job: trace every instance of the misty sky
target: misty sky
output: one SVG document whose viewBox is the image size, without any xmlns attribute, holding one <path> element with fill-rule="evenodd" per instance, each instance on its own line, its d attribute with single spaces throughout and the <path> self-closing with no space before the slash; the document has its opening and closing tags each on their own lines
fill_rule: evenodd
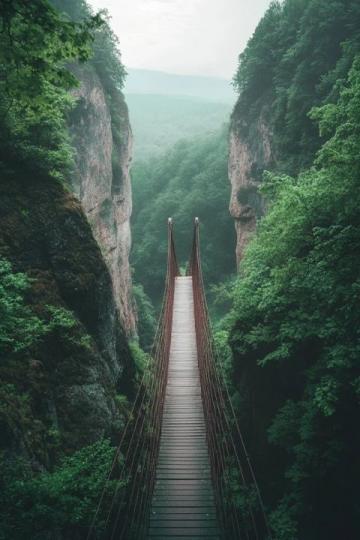
<svg viewBox="0 0 360 540">
<path fill-rule="evenodd" d="M 243 50 L 257 23 L 270 3 L 270 0 L 88 0 L 95 9 L 107 8 L 112 16 L 112 27 L 119 38 L 123 61 L 127 67 L 151 69 L 181 74 L 220 76 L 231 80 L 238 62 L 238 54 Z"/>
</svg>

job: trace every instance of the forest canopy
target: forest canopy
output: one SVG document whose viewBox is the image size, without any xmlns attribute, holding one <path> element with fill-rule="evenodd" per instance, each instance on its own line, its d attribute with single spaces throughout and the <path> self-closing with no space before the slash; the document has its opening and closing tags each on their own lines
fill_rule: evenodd
<svg viewBox="0 0 360 540">
<path fill-rule="evenodd" d="M 0 115 L 2 127 L 0 134 L 0 170 L 6 173 L 16 170 L 25 175 L 31 170 L 63 180 L 71 172 L 73 153 L 67 127 L 67 117 L 75 103 L 70 91 L 79 84 L 70 68 L 73 63 L 90 61 L 95 68 L 110 96 L 122 88 L 126 73 L 120 57 L 117 39 L 111 30 L 106 13 L 93 15 L 86 3 L 79 0 L 75 2 L 38 0 L 31 2 L 20 0 L 11 1 L 0 0 L 0 22 L 3 30 L 0 34 Z"/>
<path fill-rule="evenodd" d="M 146 292 L 157 306 L 161 299 L 165 278 L 167 246 L 167 217 L 172 217 L 174 221 L 174 231 L 179 262 L 183 267 L 187 264 L 190 254 L 193 230 L 193 219 L 198 216 L 202 225 L 202 252 L 203 270 L 208 284 L 225 279 L 236 271 L 234 250 L 235 234 L 233 223 L 228 211 L 228 202 L 230 194 L 230 186 L 227 176 L 227 126 L 217 133 L 198 138 L 181 141 L 163 155 L 148 161 L 136 163 L 133 170 L 133 197 L 134 201 L 133 224 L 133 246 L 132 260 L 135 270 L 135 280 L 142 284 Z"/>
<path fill-rule="evenodd" d="M 72 100 L 68 91 L 78 83 L 67 67 L 67 63 L 77 60 L 83 62 L 90 57 L 94 30 L 101 24 L 98 16 L 92 17 L 81 23 L 75 23 L 64 17 L 45 0 L 37 0 L 33 2 L 18 0 L 11 2 L 4 0 L 1 3 L 0 19 L 3 30 L 0 34 L 0 112 L 2 127 L 0 134 L 0 167 L 4 173 L 14 168 L 26 171 L 33 168 L 38 174 L 42 171 L 57 178 L 62 178 L 70 166 L 72 157 L 65 120 L 66 114 L 71 109 Z"/>
<path fill-rule="evenodd" d="M 278 166 L 285 174 L 294 174 L 311 165 L 317 151 L 324 140 L 308 114 L 312 107 L 332 102 L 338 98 L 340 88 L 345 81 L 355 55 L 360 52 L 360 3 L 356 0 L 287 0 L 283 3 L 276 1 L 272 2 L 239 58 L 239 67 L 232 81 L 240 96 L 233 114 L 243 132 L 247 132 L 252 124 L 260 115 L 268 122 L 272 132 L 272 145 Z"/>
<path fill-rule="evenodd" d="M 315 540 L 359 537 L 360 515 L 356 494 L 359 475 L 358 455 L 360 450 L 359 433 L 352 422 L 359 414 L 359 306 L 360 277 L 357 255 L 360 245 L 359 199 L 360 157 L 359 107 L 360 99 L 360 62 L 359 3 L 350 1 L 336 2 L 288 0 L 282 4 L 272 3 L 240 59 L 235 81 L 240 94 L 233 116 L 242 137 L 252 136 L 247 127 L 263 114 L 272 129 L 275 160 L 272 172 L 265 172 L 261 192 L 268 209 L 245 253 L 233 294 L 232 322 L 227 321 L 233 356 L 233 374 L 237 389 L 234 400 L 270 512 L 270 520 L 276 540 Z"/>
</svg>

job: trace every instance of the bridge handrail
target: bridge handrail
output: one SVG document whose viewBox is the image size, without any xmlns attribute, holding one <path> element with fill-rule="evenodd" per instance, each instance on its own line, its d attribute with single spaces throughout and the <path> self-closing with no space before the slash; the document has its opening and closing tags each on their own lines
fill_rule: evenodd
<svg viewBox="0 0 360 540">
<path fill-rule="evenodd" d="M 259 487 L 255 475 L 244 441 L 215 347 L 207 305 L 201 264 L 200 249 L 199 219 L 195 218 L 192 250 L 187 269 L 187 275 L 192 275 L 197 348 L 200 376 L 212 474 L 219 518 L 222 524 L 226 539 L 251 539 L 258 540 L 271 539 L 271 533 Z M 244 508 L 238 509 L 230 488 L 234 480 L 240 482 L 246 496 L 254 493 L 256 497 L 256 505 L 250 502 L 245 504 L 245 517 Z"/>
<path fill-rule="evenodd" d="M 122 433 L 121 439 L 115 454 L 111 469 L 106 479 L 92 523 L 86 540 L 93 540 L 101 538 L 108 540 L 142 540 L 146 535 L 152 495 L 154 489 L 156 464 L 159 447 L 162 413 L 167 379 L 172 323 L 175 278 L 179 273 L 174 244 L 172 219 L 168 218 L 168 243 L 166 280 L 162 306 L 151 354 L 152 361 L 142 375 L 129 417 Z M 117 479 L 116 487 L 109 506 L 105 499 L 106 489 L 112 479 Z M 101 531 L 97 531 L 96 522 L 101 510 L 107 503 L 107 509 L 105 523 Z"/>
</svg>

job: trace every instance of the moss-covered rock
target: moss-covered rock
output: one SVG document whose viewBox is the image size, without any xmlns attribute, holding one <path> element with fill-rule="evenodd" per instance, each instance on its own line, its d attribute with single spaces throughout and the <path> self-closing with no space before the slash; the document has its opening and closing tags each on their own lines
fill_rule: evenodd
<svg viewBox="0 0 360 540">
<path fill-rule="evenodd" d="M 0 381 L 4 406 L 1 410 L 1 430 L 5 435 L 2 448 L 24 454 L 39 466 L 50 466 L 59 451 L 72 451 L 95 441 L 105 434 L 115 437 L 114 426 L 121 427 L 121 417 L 115 398 L 119 392 L 130 392 L 133 366 L 126 339 L 118 318 L 110 277 L 99 248 L 94 239 L 89 225 L 78 201 L 61 185 L 47 178 L 22 178 L 16 177 L 3 178 L 0 184 L 0 255 L 10 261 L 14 272 L 25 272 L 31 280 L 31 287 L 25 292 L 26 301 L 37 316 L 48 324 L 48 332 L 29 349 L 16 353 L 2 355 L 0 369 Z"/>
</svg>

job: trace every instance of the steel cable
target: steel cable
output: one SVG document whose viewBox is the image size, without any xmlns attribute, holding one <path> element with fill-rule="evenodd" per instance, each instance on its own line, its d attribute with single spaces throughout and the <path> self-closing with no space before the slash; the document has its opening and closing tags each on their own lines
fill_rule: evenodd
<svg viewBox="0 0 360 540">
<path fill-rule="evenodd" d="M 218 368 L 218 361 L 214 344 L 206 300 L 201 265 L 199 231 L 199 220 L 195 218 L 193 244 L 189 263 L 187 269 L 187 274 L 192 276 L 194 297 L 194 309 L 200 376 L 208 438 L 210 459 L 219 517 L 226 532 L 226 539 L 231 538 L 235 539 L 242 538 L 258 540 L 271 539 L 271 533 L 268 522 L 258 483 L 250 460 L 225 380 L 222 373 Z M 245 492 L 245 502 L 240 509 L 231 493 L 231 469 L 236 471 Z M 246 500 L 251 489 L 255 490 L 258 508 Z M 244 506 L 247 507 L 247 518 L 244 514 Z"/>
<path fill-rule="evenodd" d="M 162 414 L 167 378 L 171 336 L 175 278 L 179 273 L 174 244 L 172 221 L 168 219 L 168 242 L 167 269 L 163 302 L 152 351 L 152 363 L 145 369 L 130 413 L 113 460 L 111 468 L 105 480 L 88 534 L 87 540 L 102 538 L 111 540 L 115 538 L 130 540 L 140 540 L 145 538 L 150 512 L 150 507 L 155 480 L 155 471 L 160 439 Z M 116 472 L 116 487 L 109 504 L 106 498 L 107 489 Z M 105 514 L 105 521 L 102 525 L 97 523 L 99 516 Z M 123 459 L 120 471 L 116 471 L 120 455 Z"/>
</svg>

